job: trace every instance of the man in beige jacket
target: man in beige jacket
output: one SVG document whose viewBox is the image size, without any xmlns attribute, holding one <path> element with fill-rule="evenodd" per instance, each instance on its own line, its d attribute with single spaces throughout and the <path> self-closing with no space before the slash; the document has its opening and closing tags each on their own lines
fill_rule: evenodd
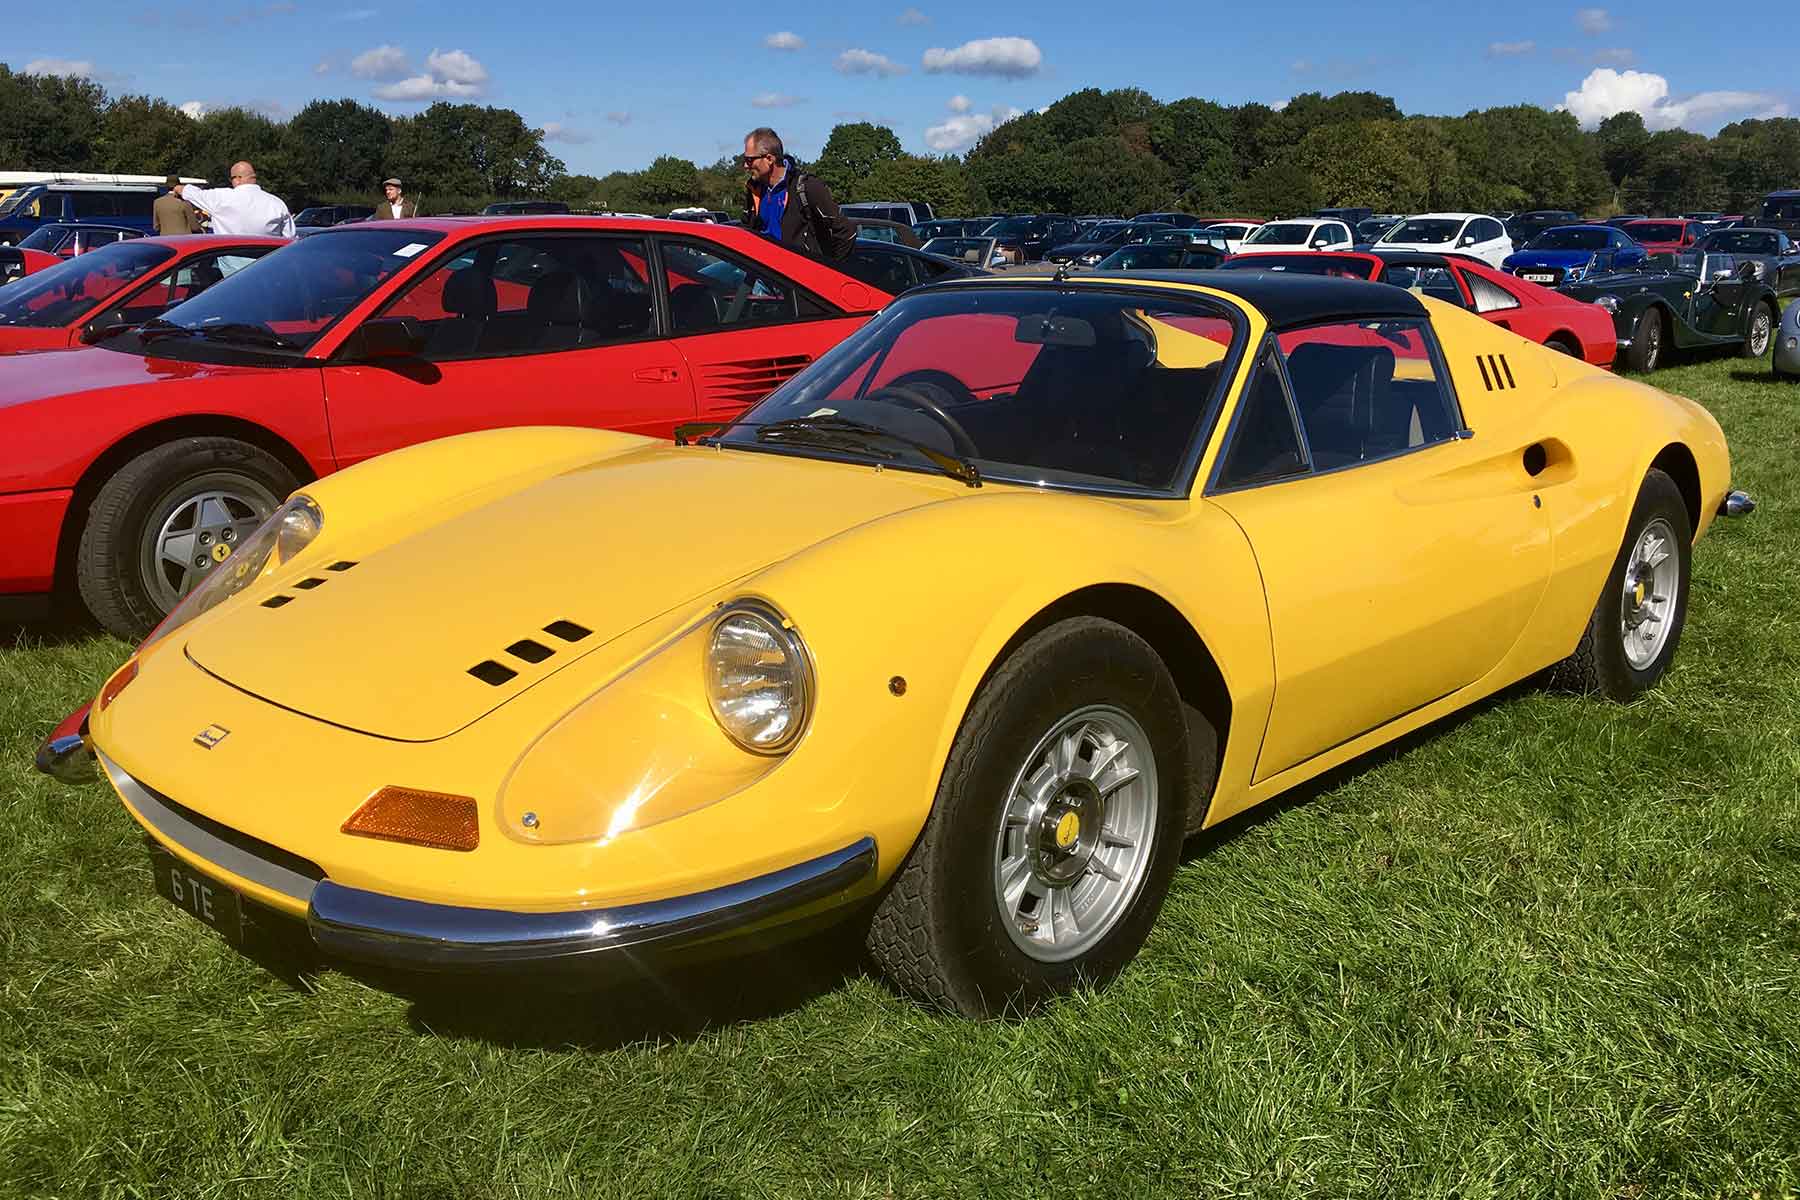
<svg viewBox="0 0 1800 1200">
<path fill-rule="evenodd" d="M 418 215 L 416 202 L 403 196 L 403 182 L 397 178 L 388 178 L 383 183 L 385 199 L 381 204 L 377 205 L 372 219 L 410 219 Z"/>
</svg>

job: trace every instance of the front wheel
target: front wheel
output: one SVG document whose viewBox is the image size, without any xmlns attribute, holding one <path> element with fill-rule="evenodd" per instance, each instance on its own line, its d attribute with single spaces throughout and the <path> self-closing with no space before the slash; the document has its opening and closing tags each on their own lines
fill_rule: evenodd
<svg viewBox="0 0 1800 1200">
<path fill-rule="evenodd" d="M 246 537 L 262 524 L 297 484 L 289 469 L 265 450 L 233 438 L 190 436 L 156 446 L 132 458 L 101 487 L 89 509 L 77 552 L 76 577 L 84 604 L 106 629 L 127 642 L 142 640 L 164 616 Z"/>
<path fill-rule="evenodd" d="M 1633 327 L 1632 341 L 1626 355 L 1626 364 L 1633 372 L 1646 373 L 1654 370 L 1662 358 L 1664 335 L 1664 323 L 1658 310 L 1652 306 L 1641 313 Z"/>
<path fill-rule="evenodd" d="M 1135 956 L 1160 909 L 1178 858 L 1185 820 L 1188 739 L 1179 695 L 1164 663 L 1149 644 L 1122 625 L 1081 616 L 1060 622 L 1034 635 L 1009 656 L 976 696 L 953 745 L 929 820 L 876 910 L 867 942 L 875 962 L 900 989 L 971 1017 L 1025 1008 L 1086 982 L 1108 980 Z"/>
<path fill-rule="evenodd" d="M 1666 473 L 1654 468 L 1647 473 L 1629 521 L 1625 538 L 1574 654 L 1551 668 L 1551 686 L 1623 701 L 1632 700 L 1655 685 L 1671 664 L 1685 622 L 1691 567 L 1692 526 L 1680 490 Z"/>
</svg>

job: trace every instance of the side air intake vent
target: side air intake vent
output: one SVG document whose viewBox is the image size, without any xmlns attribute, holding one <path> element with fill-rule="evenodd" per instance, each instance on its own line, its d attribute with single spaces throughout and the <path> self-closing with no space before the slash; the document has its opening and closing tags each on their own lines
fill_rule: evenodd
<svg viewBox="0 0 1800 1200">
<path fill-rule="evenodd" d="M 1478 354 L 1476 361 L 1485 385 L 1489 391 L 1516 390 L 1517 386 L 1504 354 L 1491 354 L 1483 356 Z"/>
</svg>

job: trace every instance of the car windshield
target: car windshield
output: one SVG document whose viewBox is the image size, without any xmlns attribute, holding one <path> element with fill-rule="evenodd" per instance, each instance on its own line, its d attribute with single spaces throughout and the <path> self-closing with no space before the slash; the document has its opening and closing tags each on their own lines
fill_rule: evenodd
<svg viewBox="0 0 1800 1200">
<path fill-rule="evenodd" d="M 1607 230 L 1574 227 L 1548 229 L 1525 245 L 1526 250 L 1560 250 L 1593 251 L 1607 248 L 1611 242 Z"/>
<path fill-rule="evenodd" d="M 1098 270 L 1156 270 L 1181 268 L 1188 244 L 1184 241 L 1177 243 L 1152 243 L 1125 247 L 1113 252 L 1096 265 Z"/>
<path fill-rule="evenodd" d="M 25 186 L 0 198 L 0 216 L 12 215 L 19 209 L 28 205 L 44 194 L 44 189 L 40 187 Z"/>
<path fill-rule="evenodd" d="M 861 330 L 778 389 L 718 437 L 727 446 L 937 471 L 935 460 L 951 456 L 977 468 L 982 479 L 1040 487 L 1164 493 L 1185 489 L 1197 442 L 1209 429 L 1244 332 L 1239 318 L 1203 297 L 1042 285 L 924 291 L 899 299 Z"/>
<path fill-rule="evenodd" d="M 28 249 L 46 252 L 54 252 L 73 236 L 74 231 L 73 227 L 60 224 L 40 225 L 17 244 L 20 249 Z"/>
<path fill-rule="evenodd" d="M 1123 222 L 1109 222 L 1095 225 L 1083 231 L 1080 241 L 1096 244 L 1113 244 L 1123 239 L 1132 226 Z"/>
<path fill-rule="evenodd" d="M 993 240 L 982 238 L 941 237 L 931 239 L 922 248 L 925 252 L 963 260 L 980 265 L 986 265 L 985 260 L 993 251 Z"/>
<path fill-rule="evenodd" d="M 1359 258 L 1336 258 L 1328 255 L 1310 254 L 1272 254 L 1233 258 L 1222 264 L 1223 269 L 1267 271 L 1285 271 L 1345 278 L 1370 279 L 1371 267 L 1366 260 Z"/>
<path fill-rule="evenodd" d="M 1305 245 L 1313 227 L 1310 223 L 1275 222 L 1262 225 L 1244 239 L 1246 244 L 1267 245 Z"/>
<path fill-rule="evenodd" d="M 1760 214 L 1761 220 L 1800 221 L 1800 195 L 1766 198 L 1762 204 Z"/>
<path fill-rule="evenodd" d="M 1640 243 L 1677 242 L 1682 238 L 1685 228 L 1683 224 L 1676 222 L 1647 222 L 1630 225 L 1624 231 Z"/>
<path fill-rule="evenodd" d="M 1382 242 L 1417 244 L 1447 244 L 1458 236 L 1464 223 L 1457 219 L 1411 219 L 1402 221 L 1381 238 Z"/>
<path fill-rule="evenodd" d="M 45 328 L 65 325 L 174 256 L 175 250 L 161 245 L 123 242 L 62 262 L 0 288 L 0 326 Z"/>
<path fill-rule="evenodd" d="M 163 314 L 156 326 L 188 331 L 224 342 L 240 340 L 271 351 L 307 349 L 340 317 L 438 241 L 442 233 L 368 225 L 330 230 L 293 243 L 257 262 L 255 270 L 243 269 Z"/>
<path fill-rule="evenodd" d="M 1712 252 L 1773 255 L 1779 253 L 1779 238 L 1774 232 L 1745 230 L 1722 230 L 1708 235 L 1697 244 L 1696 249 Z"/>
<path fill-rule="evenodd" d="M 999 222 L 987 231 L 988 235 L 1003 238 L 1041 235 L 1048 230 L 1048 221 L 1041 218 L 1010 218 Z"/>
<path fill-rule="evenodd" d="M 311 207 L 303 210 L 294 217 L 295 225 L 329 225 L 333 219 L 334 211 L 333 207 Z"/>
</svg>

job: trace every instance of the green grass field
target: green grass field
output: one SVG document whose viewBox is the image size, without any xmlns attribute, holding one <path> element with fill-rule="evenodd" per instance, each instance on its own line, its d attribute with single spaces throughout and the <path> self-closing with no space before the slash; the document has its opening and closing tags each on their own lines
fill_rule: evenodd
<svg viewBox="0 0 1800 1200">
<path fill-rule="evenodd" d="M 1673 673 L 1633 707 L 1518 690 L 1192 849 L 1149 946 L 1115 985 L 1021 1021 L 971 1024 L 899 1000 L 833 943 L 589 995 L 526 986 L 381 988 L 341 973 L 273 974 L 153 894 L 142 836 L 103 786 L 70 791 L 33 774 L 30 752 L 56 719 L 91 695 L 128 648 L 85 632 L 6 631 L 0 666 L 0 1197 L 918 1196 L 1793 1196 L 1800 1188 L 1800 613 L 1793 599 L 1800 552 L 1800 391 L 1737 359 L 1709 359 L 1660 371 L 1654 381 L 1707 403 L 1732 438 L 1737 478 L 1762 504 L 1749 520 L 1719 523 L 1697 552 L 1690 618 Z"/>
</svg>

